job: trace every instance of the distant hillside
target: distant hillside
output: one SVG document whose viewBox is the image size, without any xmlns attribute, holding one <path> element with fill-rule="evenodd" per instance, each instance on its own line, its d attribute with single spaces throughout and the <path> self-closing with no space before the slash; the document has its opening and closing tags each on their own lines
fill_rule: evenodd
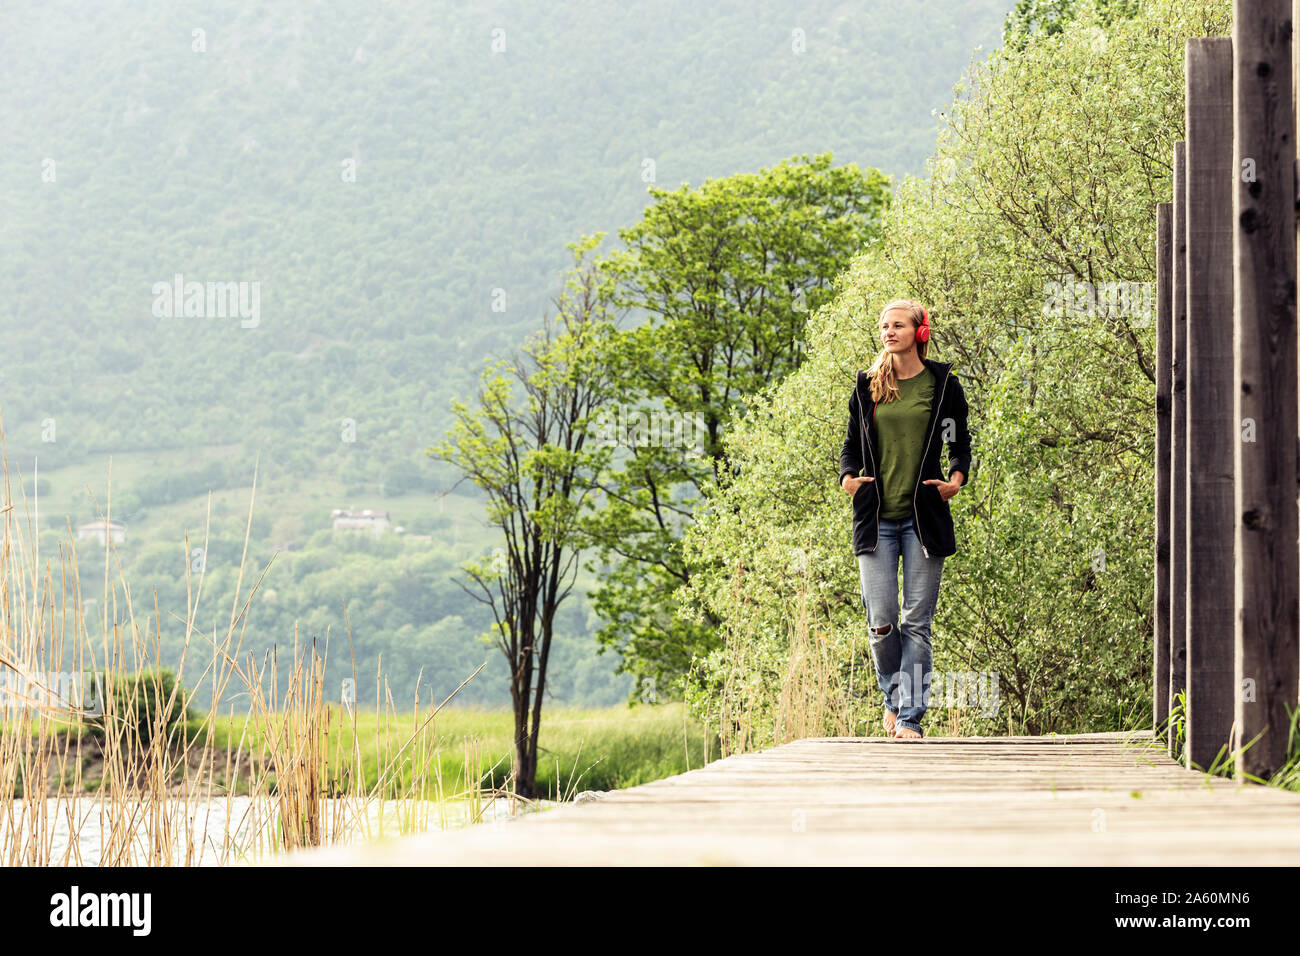
<svg viewBox="0 0 1300 956">
<path fill-rule="evenodd" d="M 993 46 L 1011 0 L 753 3 L 708 9 L 688 2 L 519 5 L 499 3 L 260 4 L 231 0 L 189 5 L 161 0 L 117 0 L 88 4 L 11 2 L 0 16 L 0 53 L 10 94 L 0 104 L 7 145 L 0 155 L 0 277 L 0 402 L 11 452 L 38 453 L 49 468 L 105 452 L 231 444 L 262 452 L 263 473 L 327 472 L 341 479 L 380 481 L 398 459 L 432 472 L 419 453 L 440 431 L 451 395 L 468 392 L 479 359 L 517 342 L 539 319 L 569 258 L 563 244 L 589 232 L 630 225 L 646 202 L 643 168 L 652 160 L 656 185 L 676 187 L 818 151 L 894 174 L 920 171 L 933 142 L 936 119 L 977 45 Z M 257 326 L 229 317 L 156 317 L 154 285 L 184 281 L 259 283 Z M 340 440 L 344 419 L 355 421 L 355 441 Z M 798 29 L 806 52 L 792 52 Z"/>
</svg>

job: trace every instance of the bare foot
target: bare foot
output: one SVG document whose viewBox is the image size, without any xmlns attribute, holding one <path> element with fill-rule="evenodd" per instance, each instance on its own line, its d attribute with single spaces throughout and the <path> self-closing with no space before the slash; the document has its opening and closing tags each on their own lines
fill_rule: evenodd
<svg viewBox="0 0 1300 956">
<path fill-rule="evenodd" d="M 896 739 L 918 739 L 922 736 L 919 732 L 907 727 L 898 727 L 894 735 Z"/>
<path fill-rule="evenodd" d="M 887 733 L 891 735 L 895 735 L 897 717 L 896 713 L 886 711 L 884 716 L 883 725 Z"/>
</svg>

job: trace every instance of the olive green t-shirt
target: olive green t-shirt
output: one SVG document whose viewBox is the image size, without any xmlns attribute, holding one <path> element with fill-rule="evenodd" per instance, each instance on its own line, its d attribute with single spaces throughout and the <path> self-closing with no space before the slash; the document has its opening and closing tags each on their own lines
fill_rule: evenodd
<svg viewBox="0 0 1300 956">
<path fill-rule="evenodd" d="M 899 379 L 899 396 L 895 401 L 877 403 L 875 414 L 881 457 L 879 468 L 880 517 L 895 520 L 911 516 L 913 496 L 921 462 L 935 384 L 933 373 L 927 368 L 908 379 Z"/>
</svg>

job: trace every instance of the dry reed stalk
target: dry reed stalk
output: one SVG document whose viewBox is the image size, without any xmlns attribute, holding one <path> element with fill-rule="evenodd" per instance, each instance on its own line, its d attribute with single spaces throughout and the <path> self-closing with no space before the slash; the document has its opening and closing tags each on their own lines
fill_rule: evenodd
<svg viewBox="0 0 1300 956">
<path fill-rule="evenodd" d="M 776 700 L 775 743 L 782 743 L 811 736 L 851 736 L 853 727 L 852 697 L 842 692 L 839 681 L 840 667 L 835 653 L 824 631 L 812 628 L 806 587 L 800 586 L 795 593 L 795 616 L 788 626 L 788 655 L 786 668 Z"/>
</svg>

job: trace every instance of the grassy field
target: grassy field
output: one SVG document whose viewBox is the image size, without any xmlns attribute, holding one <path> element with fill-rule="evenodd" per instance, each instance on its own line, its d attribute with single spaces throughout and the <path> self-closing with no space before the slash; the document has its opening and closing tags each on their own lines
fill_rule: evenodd
<svg viewBox="0 0 1300 956">
<path fill-rule="evenodd" d="M 394 795 L 415 795 L 412 776 L 424 782 L 422 797 L 450 796 L 468 788 L 505 789 L 510 775 L 513 718 L 509 710 L 445 709 L 421 729 L 426 715 L 380 715 L 372 710 L 359 710 L 354 719 L 332 706 L 333 731 L 326 749 L 328 772 L 333 779 L 347 767 L 368 792 L 377 787 L 382 769 L 395 765 L 384 788 Z M 687 717 L 682 703 L 584 710 L 559 708 L 543 713 L 536 784 L 551 799 L 565 799 L 582 790 L 620 789 L 684 772 L 718 757 L 718 744 L 699 724 Z M 236 750 L 242 737 L 245 751 L 265 745 L 266 725 L 250 727 L 247 717 L 215 720 L 212 745 L 221 752 Z M 430 792 L 440 780 L 443 793 Z M 196 734 L 198 721 L 191 720 L 191 732 Z"/>
<path fill-rule="evenodd" d="M 408 798 L 449 799 L 470 791 L 507 789 L 509 785 L 513 719 L 510 711 L 447 707 L 426 723 L 427 713 L 385 714 L 359 708 L 352 717 L 332 703 L 326 707 L 324 757 L 325 794 L 348 788 Z M 685 772 L 719 757 L 717 738 L 688 716 L 682 702 L 592 709 L 555 709 L 543 712 L 537 783 L 548 799 L 566 799 L 583 790 L 621 789 Z M 264 767 L 266 755 L 283 750 L 285 737 L 294 732 L 274 715 L 262 717 L 189 717 L 185 729 L 192 755 L 209 749 L 216 772 L 217 790 L 243 794 L 259 788 L 245 761 L 237 761 L 241 771 L 228 775 L 220 769 L 239 755 L 254 755 L 258 766 Z M 93 792 L 99 785 L 94 760 L 82 762 L 81 789 Z M 82 730 L 82 754 L 92 753 L 88 731 Z M 261 779 L 274 787 L 274 767 Z M 64 734 L 70 726 L 60 721 L 54 724 Z"/>
</svg>

